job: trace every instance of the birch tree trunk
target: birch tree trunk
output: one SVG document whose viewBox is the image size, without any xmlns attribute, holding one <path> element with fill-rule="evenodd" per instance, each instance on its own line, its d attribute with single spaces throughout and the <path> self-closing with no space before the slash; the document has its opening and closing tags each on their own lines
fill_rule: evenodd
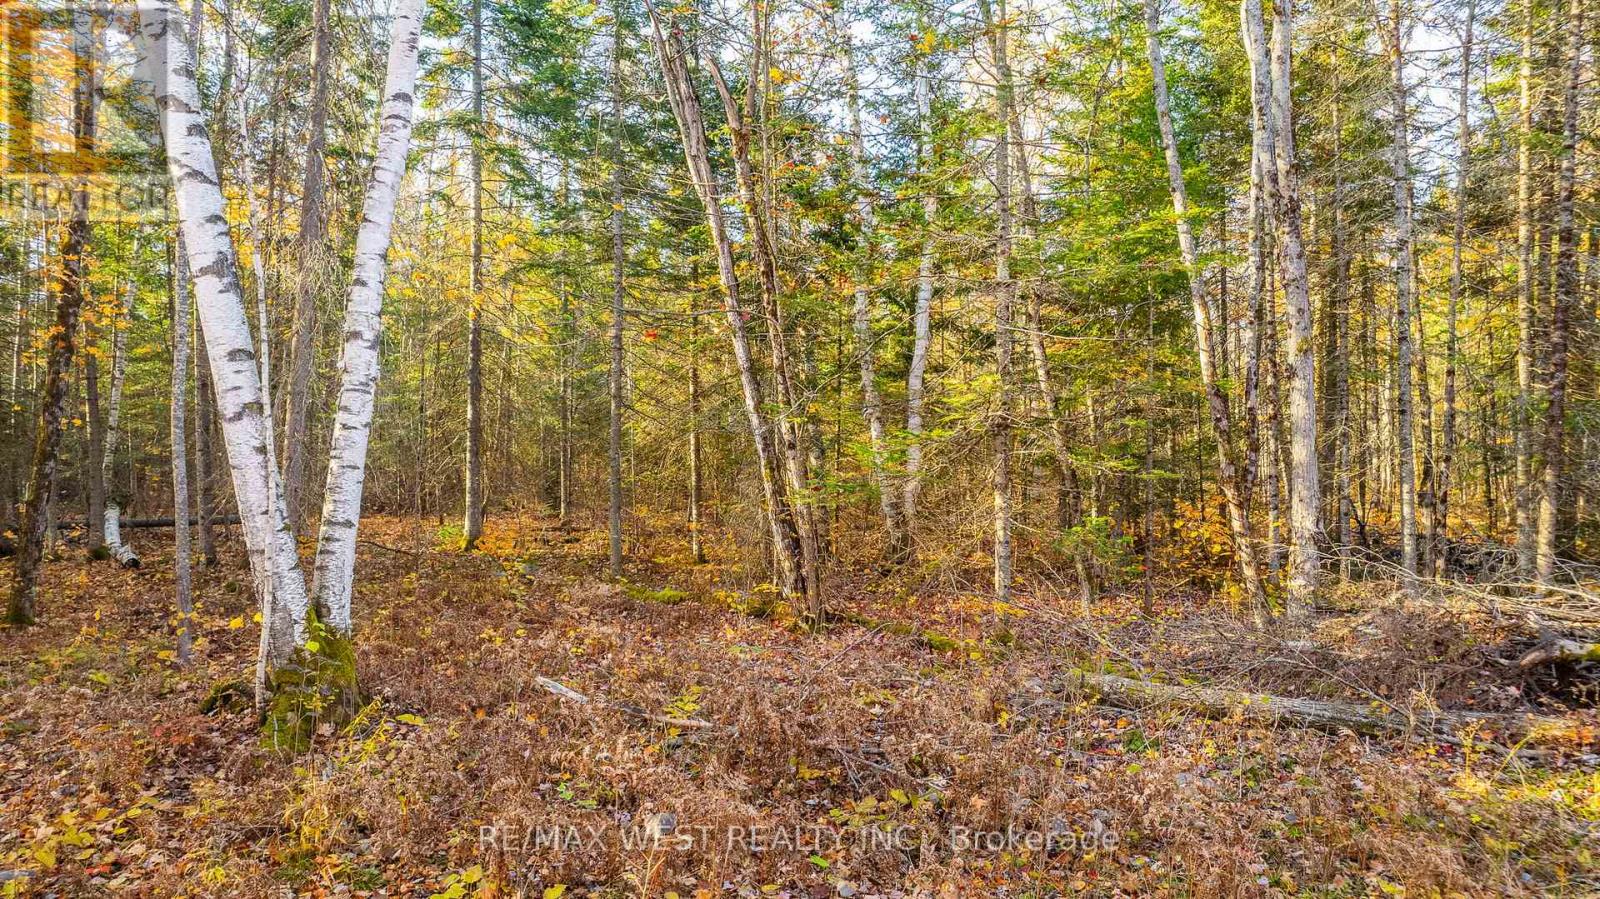
<svg viewBox="0 0 1600 899">
<path fill-rule="evenodd" d="M 270 629 L 268 658 L 276 665 L 286 661 L 306 637 L 307 592 L 281 493 L 277 490 L 271 464 L 256 356 L 237 277 L 237 270 L 222 197 L 195 84 L 192 57 L 176 26 L 181 19 L 169 0 L 156 0 L 141 9 L 137 36 L 145 66 L 158 65 L 152 76 L 187 259 L 195 277 L 200 321 L 215 380 L 216 398 L 240 517 L 258 583 L 270 578 L 271 608 L 262 625 Z"/>
<path fill-rule="evenodd" d="M 473 67 L 472 74 L 473 126 L 470 158 L 472 202 L 471 272 L 470 305 L 468 313 L 467 412 L 467 458 L 466 462 L 463 533 L 463 550 L 472 551 L 481 536 L 484 511 L 483 465 L 482 358 L 481 306 L 483 302 L 483 251 L 482 240 L 483 218 L 482 145 L 484 137 L 482 0 L 472 0 Z"/>
<path fill-rule="evenodd" d="M 1210 305 L 1205 295 L 1204 272 L 1200 265 L 1189 213 L 1187 192 L 1173 126 L 1163 53 L 1159 39 L 1160 22 L 1157 0 L 1144 0 L 1147 52 L 1152 71 L 1154 98 L 1174 211 L 1182 263 L 1187 271 L 1197 353 L 1218 455 L 1219 486 L 1224 494 L 1233 546 L 1247 600 L 1258 621 L 1264 623 L 1269 613 L 1250 532 L 1248 504 L 1236 458 L 1230 408 L 1216 374 Z"/>
<path fill-rule="evenodd" d="M 1011 445 L 1012 441 L 1011 372 L 1013 349 L 1012 308 L 1016 288 L 1009 271 L 1012 246 L 1010 163 L 1011 74 L 1007 54 L 1008 30 L 1004 0 L 998 0 L 999 19 L 994 17 L 989 0 L 979 0 L 979 10 L 988 38 L 996 80 L 995 97 L 998 125 L 994 158 L 994 181 L 996 192 L 996 218 L 994 295 L 995 323 L 994 327 L 997 388 L 996 407 L 990 422 L 993 461 L 994 541 L 994 594 L 997 601 L 1009 602 L 1011 596 L 1012 558 Z"/>
<path fill-rule="evenodd" d="M 1545 415 L 1544 462 L 1536 548 L 1536 577 L 1539 584 L 1546 586 L 1554 584 L 1565 464 L 1565 422 L 1569 359 L 1570 321 L 1578 307 L 1581 284 L 1578 270 L 1574 202 L 1579 116 L 1579 91 L 1583 76 L 1584 0 L 1570 0 L 1565 26 L 1567 74 L 1563 107 L 1563 140 L 1557 182 L 1557 254 L 1555 290 L 1552 299 L 1550 334 L 1548 402 Z"/>
<path fill-rule="evenodd" d="M 920 495 L 923 450 L 925 382 L 931 327 L 931 308 L 934 289 L 935 258 L 934 229 L 938 214 L 938 197 L 928 178 L 935 159 L 931 107 L 931 61 L 925 56 L 918 61 L 915 89 L 919 134 L 918 162 L 923 181 L 922 188 L 923 234 L 919 250 L 915 304 L 913 316 L 913 345 L 907 380 L 907 450 L 903 505 L 908 537 L 915 532 L 918 500 Z"/>
<path fill-rule="evenodd" d="M 746 313 L 740 302 L 740 286 L 716 178 L 711 165 L 702 110 L 688 69 L 681 33 L 672 23 L 663 23 L 652 5 L 647 2 L 652 24 L 652 42 L 663 71 L 669 102 L 679 127 L 688 172 L 705 214 L 717 258 L 726 316 L 742 389 L 745 410 L 758 462 L 778 582 L 785 597 L 792 602 L 803 601 L 807 596 L 799 527 L 791 507 L 783 469 L 773 437 L 773 427 L 765 420 L 764 401 L 745 327 Z"/>
<path fill-rule="evenodd" d="M 1390 61 L 1392 122 L 1391 155 L 1392 186 L 1395 209 L 1393 223 L 1394 228 L 1396 383 L 1396 420 L 1403 585 L 1409 593 L 1418 589 L 1417 506 L 1413 428 L 1413 369 L 1412 348 L 1413 260 L 1412 211 L 1407 103 L 1407 93 L 1404 79 L 1403 26 L 1400 0 L 1391 0 L 1385 42 Z"/>
<path fill-rule="evenodd" d="M 106 430 L 100 398 L 100 382 L 97 346 L 97 329 L 92 329 L 86 324 L 84 328 L 86 348 L 83 370 L 83 386 L 85 405 L 85 418 L 88 430 L 88 456 L 85 467 L 87 486 L 86 546 L 90 559 L 103 557 L 107 550 L 104 527 L 104 511 L 106 503 L 105 460 L 107 453 Z"/>
<path fill-rule="evenodd" d="M 902 494 L 889 469 L 887 435 L 875 365 L 875 344 L 872 325 L 873 315 L 871 260 L 874 254 L 875 208 L 867 171 L 861 113 L 860 90 L 852 39 L 848 24 L 837 30 L 842 49 L 849 131 L 852 186 L 857 193 L 856 223 L 859 230 L 853 299 L 853 327 L 861 387 L 863 416 L 868 427 L 872 476 L 879 493 L 880 507 L 888 539 L 885 558 L 894 565 L 907 561 L 912 551 L 905 520 Z"/>
<path fill-rule="evenodd" d="M 121 408 L 127 365 L 127 330 L 131 323 L 132 309 L 136 294 L 135 283 L 131 278 L 124 291 L 124 299 L 120 314 L 113 324 L 111 381 L 106 411 L 105 448 L 101 461 L 102 467 L 101 479 L 106 486 L 106 497 L 102 530 L 107 548 L 113 559 L 126 568 L 138 568 L 141 560 L 122 539 L 120 523 L 120 492 L 115 486 L 115 469 L 116 449 L 121 441 Z M 138 243 L 135 239 L 133 257 L 137 257 Z"/>
<path fill-rule="evenodd" d="M 357 238 L 352 281 L 344 319 L 340 385 L 312 586 L 320 619 L 344 636 L 351 632 L 354 562 L 368 449 L 380 369 L 381 317 L 392 224 L 411 139 L 423 0 L 398 0 L 395 7 L 375 158 Z"/>
</svg>

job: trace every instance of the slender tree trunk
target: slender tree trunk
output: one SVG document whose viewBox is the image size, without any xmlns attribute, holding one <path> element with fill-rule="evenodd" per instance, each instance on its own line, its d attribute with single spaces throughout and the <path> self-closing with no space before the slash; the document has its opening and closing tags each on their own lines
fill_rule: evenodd
<svg viewBox="0 0 1600 899">
<path fill-rule="evenodd" d="M 1342 580 L 1351 576 L 1352 518 L 1354 513 L 1351 497 L 1350 469 L 1351 463 L 1351 421 L 1349 371 L 1350 364 L 1349 285 L 1351 262 L 1346 232 L 1345 187 L 1343 176 L 1343 102 L 1338 54 L 1334 57 L 1335 77 L 1332 122 L 1334 184 L 1331 205 L 1332 228 L 1331 249 L 1333 268 L 1331 307 L 1334 352 L 1331 360 L 1334 428 L 1334 456 L 1339 574 Z"/>
<path fill-rule="evenodd" d="M 885 555 L 889 562 L 899 564 L 911 556 L 911 546 L 903 508 L 903 495 L 890 471 L 888 441 L 875 365 L 875 343 L 873 331 L 872 261 L 876 249 L 874 240 L 875 208 L 866 165 L 859 82 L 849 27 L 847 23 L 838 33 L 842 46 L 847 108 L 850 130 L 851 175 L 857 195 L 856 222 L 859 232 L 853 301 L 853 325 L 862 395 L 862 410 L 869 432 L 872 476 L 879 493 L 880 507 L 888 539 Z"/>
<path fill-rule="evenodd" d="M 107 453 L 106 430 L 100 400 L 99 367 L 95 343 L 98 329 L 91 329 L 86 324 L 84 328 L 85 351 L 83 384 L 85 404 L 85 416 L 88 428 L 88 451 L 85 469 L 87 484 L 87 549 L 91 558 L 103 555 L 106 549 L 104 525 L 104 511 L 106 503 L 106 483 L 104 477 L 104 462 Z"/>
<path fill-rule="evenodd" d="M 1449 520 L 1457 434 L 1457 370 L 1459 362 L 1458 322 L 1463 295 L 1463 253 L 1466 240 L 1466 207 L 1468 194 L 1471 141 L 1471 127 L 1469 109 L 1475 10 L 1475 0 L 1467 0 L 1462 38 L 1460 87 L 1458 97 L 1458 152 L 1455 190 L 1448 306 L 1446 317 L 1446 359 L 1441 454 L 1436 472 L 1435 495 L 1435 516 L 1441 541 L 1435 549 L 1435 577 L 1445 577 L 1448 567 L 1449 543 Z"/>
<path fill-rule="evenodd" d="M 706 563 L 703 541 L 702 491 L 703 487 L 701 440 L 701 402 L 699 315 L 695 302 L 698 290 L 690 290 L 688 304 L 690 315 L 688 391 L 689 395 L 688 478 L 688 519 L 691 557 L 694 564 Z M 698 285 L 698 271 L 691 273 L 691 285 Z"/>
<path fill-rule="evenodd" d="M 1317 439 L 1314 324 L 1302 230 L 1291 89 L 1292 1 L 1276 2 L 1272 47 L 1272 73 L 1274 108 L 1273 160 L 1276 164 L 1275 206 L 1280 230 L 1281 274 L 1289 322 L 1286 356 L 1289 379 L 1289 433 L 1290 567 L 1285 609 L 1290 618 L 1307 614 L 1314 599 L 1319 575 L 1320 476 L 1317 453 Z M 1259 12 L 1259 0 L 1249 0 L 1246 5 Z"/>
<path fill-rule="evenodd" d="M 1012 308 L 1016 288 L 1010 273 L 1012 242 L 1009 127 L 1012 99 L 1012 78 L 1007 55 L 1008 27 L 1004 0 L 998 0 L 999 18 L 994 17 L 989 0 L 979 0 L 979 9 L 988 37 L 996 79 L 995 100 L 999 126 L 994 153 L 994 181 L 996 192 L 996 218 L 994 295 L 995 319 L 994 331 L 997 386 L 996 408 L 990 422 L 993 462 L 994 534 L 994 594 L 998 602 L 1010 601 L 1013 562 L 1011 485 L 1012 413 L 1010 394 L 1013 339 Z"/>
<path fill-rule="evenodd" d="M 380 118 L 378 144 L 357 238 L 352 282 L 342 330 L 341 380 L 318 540 L 313 589 L 319 619 L 345 636 L 351 633 L 355 551 L 368 449 L 380 369 L 381 317 L 393 220 L 411 138 L 423 0 L 401 0 L 396 5 Z"/>
<path fill-rule="evenodd" d="M 624 403 L 625 246 L 624 242 L 625 206 L 623 167 L 624 115 L 621 66 L 623 18 L 620 3 L 615 3 L 612 57 L 612 199 L 611 225 L 612 277 L 609 390 L 610 410 L 608 455 L 609 467 L 609 569 L 612 579 L 621 579 L 623 572 L 623 533 L 622 447 Z"/>
<path fill-rule="evenodd" d="M 1403 22 L 1400 0 L 1390 0 L 1388 31 L 1384 35 L 1390 60 L 1392 121 L 1391 155 L 1392 185 L 1394 204 L 1395 325 L 1396 363 L 1396 425 L 1401 533 L 1401 564 L 1405 588 L 1411 593 L 1417 589 L 1418 564 L 1415 456 L 1413 435 L 1412 360 L 1413 249 L 1407 95 L 1404 79 Z"/>
<path fill-rule="evenodd" d="M 143 69 L 154 67 L 155 90 L 188 263 L 193 271 L 205 344 L 216 381 L 216 394 L 241 522 L 257 580 L 271 578 L 272 614 L 264 617 L 264 626 L 270 628 L 269 655 L 275 665 L 282 664 L 305 639 L 308 597 L 285 507 L 272 472 L 255 350 L 236 274 L 237 270 L 209 140 L 202 117 L 190 51 L 181 39 L 173 40 L 171 24 L 182 19 L 169 0 L 157 0 L 141 9 L 137 35 Z"/>
<path fill-rule="evenodd" d="M 85 295 L 86 267 L 84 258 L 89 249 L 90 227 L 89 189 L 80 185 L 72 192 L 72 214 L 65 227 L 60 254 L 62 262 L 55 276 L 56 314 L 50 336 L 29 480 L 18 529 L 14 579 L 6 621 L 15 626 L 27 626 L 35 622 L 39 574 L 59 458 L 62 424 L 68 397 L 68 377 L 75 352 L 75 341 Z M 72 131 L 76 150 L 81 156 L 95 151 L 95 68 L 93 51 L 92 20 L 87 10 L 72 9 L 74 78 Z"/>
<path fill-rule="evenodd" d="M 915 89 L 919 134 L 918 163 L 923 180 L 922 187 L 923 234 L 919 249 L 917 280 L 913 318 L 913 345 L 907 380 L 907 401 L 906 426 L 908 435 L 903 507 L 908 535 L 915 533 L 917 505 L 921 490 L 922 446 L 925 380 L 930 337 L 935 265 L 934 231 L 938 214 L 938 198 L 929 176 L 935 159 L 931 107 L 931 63 L 925 56 L 918 61 Z"/>
<path fill-rule="evenodd" d="M 1570 321 L 1579 304 L 1581 286 L 1577 262 L 1577 237 L 1574 219 L 1574 203 L 1579 114 L 1579 92 L 1583 76 L 1584 0 L 1570 0 L 1565 28 L 1567 73 L 1563 107 L 1563 142 L 1558 172 L 1557 195 L 1557 243 L 1556 282 L 1552 302 L 1550 333 L 1548 402 L 1545 416 L 1544 463 L 1536 546 L 1536 576 L 1539 584 L 1550 587 L 1555 580 L 1560 512 L 1563 496 L 1565 465 L 1565 421 L 1569 363 Z"/>
<path fill-rule="evenodd" d="M 124 289 L 124 299 L 120 313 L 113 323 L 111 383 L 107 403 L 104 451 L 101 461 L 102 468 L 101 479 L 106 486 L 106 497 L 102 527 L 106 545 L 111 557 L 125 567 L 138 567 L 141 561 L 121 537 L 120 518 L 122 493 L 116 486 L 115 467 L 116 451 L 121 441 L 121 411 L 127 364 L 127 332 L 132 322 L 132 312 L 136 291 L 136 284 L 131 278 Z M 132 256 L 137 259 L 138 243 L 136 238 Z"/>
<path fill-rule="evenodd" d="M 1213 433 L 1217 446 L 1219 486 L 1224 496 L 1233 547 L 1248 603 L 1258 622 L 1265 623 L 1268 610 L 1250 532 L 1247 498 L 1236 459 L 1229 404 L 1216 375 L 1210 305 L 1205 295 L 1204 277 L 1189 216 L 1187 192 L 1173 126 L 1163 53 L 1159 39 L 1159 12 L 1156 0 L 1144 0 L 1147 52 L 1151 66 L 1157 117 L 1175 216 L 1181 259 L 1187 272 L 1197 351 Z"/>
<path fill-rule="evenodd" d="M 296 288 L 288 388 L 286 393 L 284 423 L 284 487 L 291 526 L 297 533 L 304 529 L 307 506 L 304 495 L 309 440 L 304 440 L 310 417 L 312 381 L 316 351 L 317 301 L 332 263 L 326 246 L 325 201 L 325 145 L 332 61 L 330 0 L 313 0 L 311 80 L 307 127 L 307 143 L 302 183 L 298 241 L 299 267 Z"/>
<path fill-rule="evenodd" d="M 1533 505 L 1532 422 L 1532 391 L 1535 317 L 1533 297 L 1533 122 L 1534 104 L 1532 80 L 1535 18 L 1535 0 L 1524 0 L 1522 8 L 1522 43 L 1519 64 L 1519 140 L 1517 190 L 1518 243 L 1517 309 L 1518 331 L 1517 368 L 1518 385 L 1514 419 L 1515 485 L 1515 514 L 1518 572 L 1525 577 L 1533 573 L 1536 536 Z"/>
<path fill-rule="evenodd" d="M 194 445 L 195 502 L 198 521 L 198 541 L 203 564 L 209 567 L 217 565 L 216 541 L 214 523 L 217 501 L 212 464 L 213 460 L 214 388 L 210 374 L 210 367 L 201 343 L 202 337 L 198 329 L 194 329 L 195 388 Z"/>
<path fill-rule="evenodd" d="M 472 0 L 473 67 L 472 74 L 473 129 L 471 136 L 472 227 L 471 246 L 471 303 L 468 314 L 467 411 L 467 449 L 463 535 L 463 549 L 473 550 L 481 536 L 484 512 L 482 445 L 483 439 L 481 306 L 483 302 L 483 250 L 482 241 L 483 219 L 482 146 L 484 138 L 482 1 Z"/>
<path fill-rule="evenodd" d="M 187 273 L 182 263 L 182 245 L 174 255 L 179 263 L 174 269 L 174 288 L 170 305 L 172 322 L 172 363 L 170 381 L 170 431 L 171 471 L 174 514 L 174 564 L 177 652 L 180 663 L 188 664 L 191 653 L 191 624 L 193 620 L 193 604 L 191 578 L 192 559 L 189 522 L 190 509 L 186 414 L 190 344 L 190 302 Z"/>
</svg>

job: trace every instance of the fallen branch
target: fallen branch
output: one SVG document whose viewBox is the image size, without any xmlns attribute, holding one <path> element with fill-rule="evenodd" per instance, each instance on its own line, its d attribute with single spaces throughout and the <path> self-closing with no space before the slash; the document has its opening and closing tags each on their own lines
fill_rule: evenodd
<svg viewBox="0 0 1600 899">
<path fill-rule="evenodd" d="M 612 709 L 657 723 L 682 728 L 716 730 L 732 732 L 734 728 L 700 719 L 682 718 L 652 713 L 632 704 L 620 703 L 588 696 L 547 677 L 537 675 L 534 680 L 540 687 L 562 699 L 585 705 L 595 705 Z"/>
<path fill-rule="evenodd" d="M 1103 704 L 1135 710 L 1149 705 L 1176 704 L 1214 718 L 1237 716 L 1260 723 L 1286 722 L 1305 727 L 1332 731 L 1347 730 L 1370 735 L 1420 735 L 1447 742 L 1461 742 L 1461 733 L 1476 730 L 1530 743 L 1582 742 L 1584 738 L 1574 723 L 1561 718 L 1540 715 L 1422 710 L 1407 714 L 1397 711 L 1380 711 L 1354 703 L 1277 696 L 1214 687 L 1160 684 L 1113 675 L 1074 671 L 1065 687 L 1070 692 L 1096 694 Z"/>
</svg>

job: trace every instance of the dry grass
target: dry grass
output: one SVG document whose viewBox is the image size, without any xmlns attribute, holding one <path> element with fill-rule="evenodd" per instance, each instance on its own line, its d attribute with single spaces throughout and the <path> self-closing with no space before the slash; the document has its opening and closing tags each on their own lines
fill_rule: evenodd
<svg viewBox="0 0 1600 899">
<path fill-rule="evenodd" d="M 1169 597 L 1153 623 L 1131 615 L 1132 600 L 1109 597 L 1089 624 L 1075 619 L 1076 599 L 1038 590 L 1010 608 L 926 589 L 914 571 L 891 579 L 839 578 L 834 594 L 875 628 L 841 622 L 821 634 L 800 633 L 736 578 L 734 566 L 688 569 L 669 538 L 641 546 L 631 589 L 599 584 L 603 534 L 529 521 L 496 523 L 480 555 L 438 551 L 400 520 L 368 522 L 363 546 L 357 600 L 361 678 L 376 702 L 347 733 L 323 737 L 312 755 L 284 760 L 256 747 L 249 713 L 202 717 L 197 706 L 212 684 L 245 671 L 256 638 L 237 554 L 201 578 L 201 660 L 186 671 L 167 659 L 170 548 L 141 545 L 148 567 L 136 573 L 66 561 L 49 566 L 39 629 L 0 636 L 0 869 L 34 872 L 3 887 L 26 895 L 555 895 L 713 895 L 1140 896 L 1593 895 L 1600 777 L 1576 750 L 1529 767 L 1492 752 L 1195 719 L 1174 708 L 1135 711 L 1029 704 L 1065 668 L 1089 665 L 1249 683 L 1258 689 L 1504 709 L 1528 704 L 1530 690 L 1494 663 L 1496 634 L 1441 613 L 1387 606 L 1323 621 L 1314 633 L 1259 636 L 1197 597 Z M 957 846 L 963 831 L 1002 831 L 1055 833 L 1060 852 Z M 663 815 L 675 817 L 674 833 L 651 846 L 626 844 Z M 609 705 L 559 699 L 537 683 L 544 675 Z M 578 837 L 561 852 L 532 842 L 537 830 Z M 669 727 L 646 715 L 699 719 L 716 727 Z"/>
</svg>

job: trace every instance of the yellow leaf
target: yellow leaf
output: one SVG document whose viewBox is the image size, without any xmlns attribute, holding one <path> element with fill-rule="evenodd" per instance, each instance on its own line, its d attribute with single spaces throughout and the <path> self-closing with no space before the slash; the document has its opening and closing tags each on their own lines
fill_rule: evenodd
<svg viewBox="0 0 1600 899">
<path fill-rule="evenodd" d="M 542 892 L 543 899 L 560 899 L 566 892 L 566 884 L 558 884 L 547 888 Z"/>
<path fill-rule="evenodd" d="M 243 616 L 238 616 L 231 619 L 228 624 L 229 629 L 242 629 L 244 626 Z"/>
</svg>

